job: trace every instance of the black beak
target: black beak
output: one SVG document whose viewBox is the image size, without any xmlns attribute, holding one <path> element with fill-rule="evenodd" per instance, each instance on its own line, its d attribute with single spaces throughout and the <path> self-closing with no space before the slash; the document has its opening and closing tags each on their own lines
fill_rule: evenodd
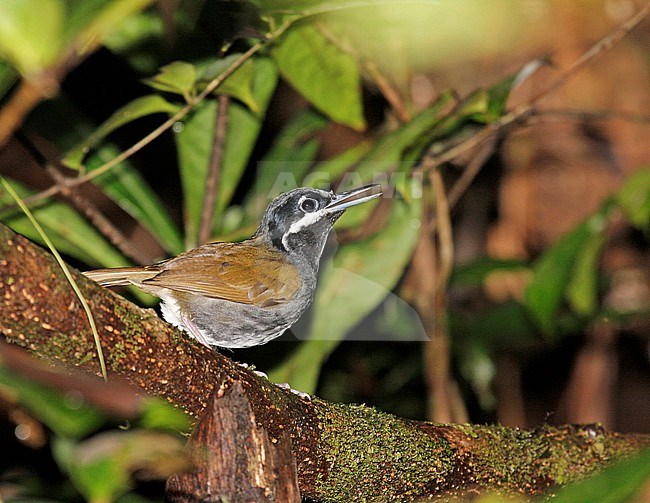
<svg viewBox="0 0 650 503">
<path fill-rule="evenodd" d="M 377 184 L 372 184 L 346 192 L 336 194 L 330 203 L 324 209 L 328 211 L 341 211 L 349 207 L 363 203 L 379 197 L 382 195 L 381 185 Z"/>
</svg>

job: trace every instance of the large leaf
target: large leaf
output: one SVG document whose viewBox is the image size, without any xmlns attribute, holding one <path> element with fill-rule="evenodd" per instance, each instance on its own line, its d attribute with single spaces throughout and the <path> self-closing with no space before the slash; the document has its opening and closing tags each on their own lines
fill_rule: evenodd
<svg viewBox="0 0 650 503">
<path fill-rule="evenodd" d="M 362 106 L 360 74 L 358 66 L 354 58 L 340 49 L 327 39 L 314 25 L 305 23 L 293 27 L 283 36 L 273 48 L 272 53 L 284 78 L 317 108 L 335 121 L 359 130 L 365 129 Z"/>
<path fill-rule="evenodd" d="M 184 251 L 184 244 L 182 236 L 177 226 L 172 219 L 160 198 L 151 188 L 137 171 L 131 167 L 129 163 L 124 162 L 96 178 L 93 182 L 98 186 L 125 211 L 135 219 L 155 237 L 162 247 L 171 255 L 176 255 Z M 109 161 L 119 154 L 118 149 L 111 145 L 106 145 L 89 157 L 87 164 L 88 169 L 91 170 Z"/>
<path fill-rule="evenodd" d="M 420 200 L 409 204 L 396 200 L 393 205 L 389 221 L 380 232 L 365 240 L 344 245 L 338 250 L 333 262 L 324 266 L 314 301 L 309 339 L 302 343 L 296 352 L 278 368 L 271 372 L 270 379 L 276 382 L 289 382 L 294 388 L 310 393 L 315 390 L 321 365 L 350 329 L 354 327 L 386 298 L 397 283 L 410 259 L 419 233 L 418 226 L 413 224 L 420 216 Z M 355 334 L 362 338 L 364 334 Z M 294 334 L 301 335 L 294 329 Z"/>
<path fill-rule="evenodd" d="M 228 108 L 228 117 L 223 156 L 219 179 L 214 223 L 218 222 L 231 199 L 247 164 L 261 126 L 262 117 L 277 82 L 277 74 L 274 64 L 266 58 L 255 59 L 255 73 L 252 86 L 253 94 L 262 114 L 255 114 L 238 102 L 231 102 Z M 194 248 L 198 243 L 198 234 L 205 191 L 205 183 L 213 145 L 216 114 L 216 101 L 206 100 L 195 108 L 194 113 L 185 121 L 183 130 L 176 135 L 182 184 L 184 195 L 186 245 Z"/>
<path fill-rule="evenodd" d="M 257 103 L 255 95 L 253 91 L 255 72 L 255 64 L 253 60 L 248 60 L 223 81 L 215 91 L 216 94 L 223 94 L 237 99 L 246 105 L 253 113 L 261 113 L 266 107 L 265 103 Z M 217 77 L 229 68 L 235 60 L 239 59 L 243 55 L 235 53 L 201 65 L 199 71 L 200 75 L 198 84 L 199 88 L 204 86 Z"/>
<path fill-rule="evenodd" d="M 171 103 L 158 95 L 147 95 L 135 99 L 117 110 L 87 138 L 66 153 L 62 160 L 63 164 L 73 169 L 81 169 L 85 156 L 104 139 L 108 135 L 118 128 L 135 120 L 149 115 L 158 113 L 173 114 L 179 110 L 179 106 Z"/>
<path fill-rule="evenodd" d="M 599 212 L 574 230 L 565 235 L 536 261 L 533 271 L 533 278 L 526 291 L 525 296 L 526 307 L 532 317 L 544 334 L 550 337 L 555 333 L 556 325 L 556 317 L 567 288 L 574 275 L 574 268 L 579 257 L 584 254 L 585 247 L 594 246 L 595 237 L 604 231 L 603 220 L 605 216 Z M 585 300 L 578 300 L 579 304 Z"/>
<path fill-rule="evenodd" d="M 631 457 L 617 462 L 598 473 L 562 488 L 558 493 L 550 498 L 554 503 L 581 503 L 588 502 L 611 503 L 622 503 L 634 501 L 642 501 L 639 494 L 650 481 L 650 449 L 646 449 Z"/>
<path fill-rule="evenodd" d="M 0 55 L 24 75 L 31 75 L 39 72 L 56 62 L 68 49 L 80 54 L 94 50 L 98 44 L 127 18 L 150 4 L 152 0 L 85 0 L 81 2 L 70 2 L 63 0 L 1 0 L 0 5 Z"/>
<path fill-rule="evenodd" d="M 32 208 L 32 212 L 56 247 L 60 252 L 79 259 L 90 265 L 109 267 L 123 266 L 127 261 L 96 229 L 74 210 L 65 204 L 54 201 L 49 201 Z M 41 242 L 40 237 L 27 217 L 19 210 L 0 213 L 0 220 L 17 232 L 36 242 Z M 26 197 L 34 193 L 27 189 L 15 181 L 11 181 L 12 185 L 20 197 Z M 5 191 L 0 191 L 0 204 L 9 205 L 15 203 Z"/>
<path fill-rule="evenodd" d="M 51 64 L 58 58 L 63 46 L 63 28 L 65 17 L 65 6 L 62 0 L 1 0 L 0 5 L 0 57 L 4 58 L 21 73 L 27 75 L 37 73 Z"/>
</svg>

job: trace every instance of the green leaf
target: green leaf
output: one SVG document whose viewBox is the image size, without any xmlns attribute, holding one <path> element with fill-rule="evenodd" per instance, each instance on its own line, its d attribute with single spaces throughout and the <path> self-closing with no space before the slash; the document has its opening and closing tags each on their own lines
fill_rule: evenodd
<svg viewBox="0 0 650 503">
<path fill-rule="evenodd" d="M 133 484 L 130 479 L 129 474 L 123 467 L 121 461 L 115 456 L 111 457 L 105 456 L 82 465 L 74 464 L 70 473 L 71 479 L 75 485 L 88 501 L 108 502 L 129 491 Z"/>
<path fill-rule="evenodd" d="M 488 109 L 485 118 L 485 122 L 492 122 L 500 118 L 506 111 L 507 100 L 514 84 L 516 82 L 520 72 L 515 75 L 510 76 L 488 89 Z"/>
<path fill-rule="evenodd" d="M 261 114 L 255 114 L 238 102 L 229 103 L 227 127 L 222 163 L 219 180 L 214 223 L 213 227 L 218 229 L 218 223 L 231 199 L 247 164 L 261 126 L 262 117 L 277 82 L 277 74 L 274 64 L 266 58 L 257 58 L 255 62 L 255 73 L 252 87 L 255 100 L 260 106 Z M 185 223 L 186 247 L 195 247 L 198 243 L 198 234 L 205 191 L 205 182 L 213 146 L 216 111 L 216 102 L 212 100 L 205 100 L 196 107 L 192 115 L 185 120 L 183 130 L 176 135 L 182 184 L 184 196 Z"/>
<path fill-rule="evenodd" d="M 158 95 L 147 95 L 138 98 L 117 110 L 85 140 L 67 152 L 63 158 L 63 164 L 73 169 L 81 169 L 85 156 L 105 138 L 109 134 L 120 127 L 139 118 L 153 114 L 158 113 L 174 114 L 179 110 L 179 106 L 171 103 Z"/>
<path fill-rule="evenodd" d="M 434 104 L 417 115 L 410 121 L 399 128 L 385 135 L 364 155 L 356 163 L 355 169 L 345 172 L 340 179 L 340 190 L 346 190 L 370 183 L 379 183 L 387 190 L 398 188 L 405 198 L 418 197 L 421 187 L 419 179 L 409 176 L 410 170 L 425 149 L 437 135 L 438 129 L 446 123 L 445 112 L 454 101 L 453 93 L 445 91 Z M 338 223 L 337 228 L 355 227 L 365 220 L 373 210 L 375 204 L 371 203 L 359 207 L 342 221 Z M 334 174 L 339 175 L 343 165 L 340 161 L 349 159 L 345 158 L 321 164 L 316 167 L 317 173 L 333 182 Z M 363 146 L 358 152 L 354 152 L 353 159 L 367 147 Z"/>
<path fill-rule="evenodd" d="M 289 382 L 294 388 L 310 393 L 315 390 L 321 366 L 325 360 L 338 345 L 345 335 L 384 300 L 397 283 L 410 259 L 419 234 L 419 226 L 414 224 L 420 217 L 420 200 L 415 200 L 410 205 L 395 199 L 389 220 L 382 230 L 366 240 L 342 245 L 331 264 L 324 265 L 314 301 L 310 336 L 288 360 L 271 372 L 270 379 L 275 382 Z"/>
<path fill-rule="evenodd" d="M 600 232 L 592 235 L 579 252 L 576 258 L 575 263 L 571 277 L 566 289 L 566 297 L 569 304 L 576 313 L 583 316 L 592 316 L 598 311 L 598 282 L 599 262 L 602 250 L 606 240 L 604 232 Z"/>
<path fill-rule="evenodd" d="M 259 163 L 253 190 L 251 195 L 258 200 L 265 206 L 271 198 L 299 186 L 303 185 L 303 179 L 314 161 L 320 145 L 315 134 L 325 128 L 328 122 L 322 115 L 310 109 L 305 109 L 295 115 L 291 121 L 285 126 L 275 140 L 270 150 Z"/>
<path fill-rule="evenodd" d="M 260 113 L 262 109 L 265 109 L 266 105 L 258 103 L 253 92 L 253 88 L 255 73 L 255 66 L 254 61 L 248 60 L 233 73 L 223 81 L 215 91 L 215 94 L 226 95 L 236 99 L 243 103 L 254 113 Z M 207 64 L 201 65 L 198 87 L 200 89 L 216 78 L 229 68 L 235 60 L 239 59 L 243 55 L 235 53 Z"/>
<path fill-rule="evenodd" d="M 139 425 L 144 428 L 149 429 L 162 429 L 187 433 L 191 432 L 192 426 L 192 422 L 189 415 L 181 410 L 173 406 L 166 400 L 156 397 L 145 397 L 143 401 L 142 409 L 140 413 Z"/>
<path fill-rule="evenodd" d="M 178 438 L 165 433 L 142 430 L 120 431 L 113 430 L 98 434 L 85 441 L 76 444 L 65 438 L 55 438 L 53 444 L 53 453 L 59 465 L 67 471 L 76 487 L 88 501 L 112 501 L 129 490 L 133 484 L 132 475 L 138 471 L 146 474 L 151 478 L 165 478 L 176 472 L 189 468 L 186 457 L 183 453 L 183 442 Z"/>
<path fill-rule="evenodd" d="M 81 2 L 69 2 L 70 8 L 69 17 L 66 23 L 67 39 L 74 44 L 75 50 L 82 54 L 92 51 L 97 43 L 102 43 L 104 39 L 120 27 L 123 22 L 152 3 L 152 0 L 85 0 Z"/>
<path fill-rule="evenodd" d="M 28 76 L 39 72 L 54 62 L 58 58 L 63 47 L 63 27 L 65 19 L 65 4 L 60 0 L 1 0 L 0 5 L 0 57 L 4 58 L 22 74 Z"/>
<path fill-rule="evenodd" d="M 626 179 L 625 183 L 616 196 L 616 200 L 626 215 L 633 224 L 640 229 L 650 233 L 650 167 L 645 167 L 635 172 Z"/>
<path fill-rule="evenodd" d="M 21 376 L 10 370 L 0 362 L 0 386 L 5 392 L 15 396 L 17 402 L 36 418 L 58 434 L 63 436 L 80 438 L 99 428 L 106 420 L 106 416 L 96 409 L 83 404 L 76 396 L 70 393 L 63 394 L 51 388 Z"/>
<path fill-rule="evenodd" d="M 109 267 L 123 266 L 127 261 L 96 229 L 74 210 L 68 206 L 56 201 L 48 201 L 30 209 L 58 250 L 62 253 L 79 259 L 90 265 Z M 13 210 L 0 213 L 0 220 L 17 232 L 36 242 L 41 242 L 40 237 L 26 216 L 19 210 Z M 11 184 L 22 199 L 34 193 L 16 181 L 12 179 Z M 4 191 L 0 191 L 0 204 L 5 205 L 13 204 L 13 199 Z"/>
<path fill-rule="evenodd" d="M 623 503 L 633 501 L 641 501 L 634 498 L 650 480 L 650 449 L 646 449 L 634 456 L 617 462 L 609 466 L 600 472 L 563 488 L 551 498 L 554 503 L 581 503 L 588 502 L 611 503 Z"/>
<path fill-rule="evenodd" d="M 18 77 L 16 70 L 10 66 L 6 63 L 0 60 L 0 98 L 1 100 L 4 96 L 11 88 L 16 81 Z"/>
<path fill-rule="evenodd" d="M 397 171 L 404 171 L 401 162 L 407 149 L 413 149 L 420 139 L 425 138 L 427 143 L 416 150 L 418 154 L 437 137 L 439 126 L 445 123 L 446 111 L 454 102 L 453 92 L 447 91 L 442 93 L 435 103 L 415 116 L 412 120 L 382 137 L 375 146 L 359 163 L 355 172 L 362 176 L 364 180 L 370 181 L 372 176 L 376 174 Z"/>
<path fill-rule="evenodd" d="M 272 53 L 284 78 L 318 109 L 337 122 L 347 125 L 357 130 L 363 130 L 365 126 L 363 115 L 361 92 L 361 80 L 358 66 L 354 58 L 334 45 L 311 24 L 304 23 L 290 28 L 273 48 Z"/>
<path fill-rule="evenodd" d="M 110 51 L 122 57 L 139 75 L 152 75 L 158 71 L 160 64 L 158 51 L 152 51 L 151 47 L 162 47 L 165 34 L 165 26 L 162 17 L 158 11 L 153 9 L 142 11 L 126 19 L 112 32 L 105 37 L 104 44 Z"/>
<path fill-rule="evenodd" d="M 128 162 L 123 162 L 93 180 L 94 184 L 98 186 L 114 201 L 153 235 L 164 249 L 171 255 L 176 255 L 184 251 L 183 239 L 178 228 L 171 218 L 165 206 L 158 196 L 136 170 L 132 168 Z M 87 169 L 91 171 L 117 156 L 119 152 L 117 148 L 111 145 L 107 145 L 100 148 L 87 159 Z"/>
<path fill-rule="evenodd" d="M 525 296 L 526 306 L 531 316 L 545 335 L 550 337 L 555 333 L 556 325 L 556 316 L 565 292 L 571 281 L 576 262 L 586 248 L 593 240 L 595 235 L 602 233 L 604 228 L 604 214 L 598 213 L 572 231 L 565 235 L 536 261 L 533 271 L 533 278 L 526 291 Z M 579 303 L 585 301 L 581 299 Z"/>
<path fill-rule="evenodd" d="M 181 61 L 176 61 L 162 67 L 157 75 L 151 78 L 142 81 L 151 87 L 160 91 L 179 94 L 185 97 L 186 101 L 193 95 L 197 79 L 197 71 L 193 64 Z"/>
</svg>

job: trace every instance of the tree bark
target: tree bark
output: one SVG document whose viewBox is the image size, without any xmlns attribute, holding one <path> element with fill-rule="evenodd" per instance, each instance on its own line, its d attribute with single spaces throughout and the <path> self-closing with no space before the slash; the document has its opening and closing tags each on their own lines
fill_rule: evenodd
<svg viewBox="0 0 650 503">
<path fill-rule="evenodd" d="M 190 454 L 195 468 L 192 472 L 175 475 L 168 479 L 166 501 L 184 503 L 191 501 L 213 501 L 270 503 L 275 502 L 297 503 L 301 501 L 295 461 L 292 451 L 292 444 L 288 431 L 283 432 L 280 437 L 271 441 L 265 429 L 257 425 L 253 411 L 241 385 L 234 382 L 229 394 L 213 393 L 208 406 L 196 427 L 189 445 Z"/>
<path fill-rule="evenodd" d="M 76 273 L 75 277 L 94 314 L 110 375 L 120 375 L 144 393 L 162 396 L 195 417 L 207 412 L 195 433 L 194 442 L 209 441 L 205 424 L 218 419 L 217 398 L 242 394 L 251 406 L 237 409 L 267 435 L 271 445 L 290 439 L 302 496 L 325 501 L 409 500 L 453 495 L 468 496 L 488 491 L 508 494 L 538 495 L 600 469 L 608 462 L 630 454 L 650 443 L 650 436 L 606 432 L 598 425 L 543 426 L 533 431 L 465 424 L 438 424 L 400 419 L 366 406 L 332 404 L 316 398 L 310 401 L 280 388 L 250 372 L 219 353 L 203 347 L 157 317 L 154 311 L 142 309 Z M 0 224 L 0 330 L 7 340 L 19 345 L 43 359 L 99 375 L 99 363 L 85 314 L 55 260 L 46 252 Z M 211 477 L 196 478 L 199 484 Z"/>
</svg>

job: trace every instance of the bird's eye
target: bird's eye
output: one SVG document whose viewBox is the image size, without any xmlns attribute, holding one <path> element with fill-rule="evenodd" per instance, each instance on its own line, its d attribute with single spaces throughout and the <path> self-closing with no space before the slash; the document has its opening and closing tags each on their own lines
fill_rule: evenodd
<svg viewBox="0 0 650 503">
<path fill-rule="evenodd" d="M 317 200 L 316 200 L 312 198 L 305 198 L 300 202 L 299 206 L 302 211 L 306 213 L 310 213 L 313 212 L 317 210 L 319 205 Z"/>
</svg>

